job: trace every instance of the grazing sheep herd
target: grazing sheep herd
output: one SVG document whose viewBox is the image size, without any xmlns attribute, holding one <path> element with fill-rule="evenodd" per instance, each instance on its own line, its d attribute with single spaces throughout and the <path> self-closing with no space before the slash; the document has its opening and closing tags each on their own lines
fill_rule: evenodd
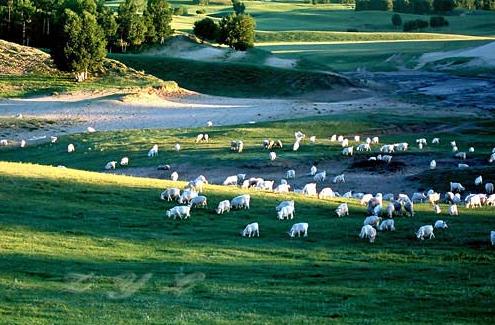
<svg viewBox="0 0 495 325">
<path fill-rule="evenodd" d="M 367 213 L 358 236 L 372 243 L 376 240 L 378 230 L 383 232 L 396 230 L 395 216 L 405 216 L 414 217 L 414 205 L 424 203 L 431 204 L 433 213 L 440 215 L 442 211 L 438 203 L 442 201 L 449 205 L 446 215 L 459 216 L 458 205 L 464 204 L 467 209 L 479 208 L 483 206 L 495 206 L 494 184 L 490 182 L 485 183 L 482 174 L 474 178 L 474 185 L 485 190 L 485 193 L 470 193 L 461 197 L 466 188 L 459 182 L 450 182 L 450 191 L 442 195 L 431 189 L 427 192 L 414 192 L 410 198 L 408 194 L 402 193 L 373 194 L 354 191 L 349 191 L 342 195 L 328 187 L 322 187 L 318 193 L 317 186 L 327 181 L 327 170 L 320 171 L 312 164 L 308 174 L 314 181 L 305 184 L 302 189 L 294 188 L 286 181 L 297 178 L 294 168 L 284 171 L 285 179 L 281 179 L 280 184 L 275 184 L 275 180 L 265 180 L 259 177 L 246 178 L 246 174 L 229 175 L 222 184 L 226 186 L 238 186 L 242 189 L 253 189 L 278 193 L 294 193 L 323 200 L 332 199 L 340 197 L 358 200 L 361 205 L 365 206 Z M 176 188 L 169 188 L 160 193 L 160 198 L 169 202 L 176 201 L 179 205 L 166 210 L 166 217 L 176 219 L 186 219 L 191 217 L 191 210 L 197 208 L 208 208 L 208 198 L 202 194 L 204 187 L 209 182 L 201 175 L 189 182 L 183 190 Z M 392 153 L 408 151 L 409 143 L 380 144 L 379 137 L 368 137 L 360 144 L 361 137 L 357 134 L 352 140 L 357 143 L 356 151 L 364 153 L 372 152 L 372 145 L 378 145 L 380 154 L 367 159 L 390 163 L 393 158 Z M 220 202 L 214 211 L 219 215 L 242 209 L 250 209 L 251 197 L 248 193 Z M 434 229 L 448 230 L 447 223 L 443 220 L 438 220 L 432 225 L 421 225 L 414 235 L 421 240 L 435 238 Z M 277 220 L 295 219 L 295 201 L 282 201 L 275 209 Z M 269 151 L 269 161 L 275 161 L 278 157 L 274 150 L 284 148 L 281 140 L 264 139 L 261 147 Z M 343 156 L 353 156 L 354 148 L 345 136 L 333 134 L 329 141 L 341 143 Z M 309 223 L 294 223 L 287 233 L 291 237 L 308 236 Z M 466 151 L 460 151 L 455 140 L 450 143 L 454 157 L 464 161 L 468 159 L 468 154 L 476 151 L 472 146 Z M 245 237 L 260 236 L 260 226 L 258 222 L 247 224 L 240 234 Z M 298 130 L 294 135 L 293 151 L 298 151 L 304 143 L 306 135 Z M 349 208 L 347 203 L 342 203 L 334 210 L 338 219 L 349 215 Z M 230 144 L 230 151 L 241 154 L 244 149 L 244 141 L 234 139 Z M 209 134 L 203 133 L 196 136 L 195 143 L 207 143 L 210 139 Z M 148 158 L 157 157 L 159 150 L 158 145 L 154 144 L 147 154 Z M 345 174 L 340 174 L 331 178 L 333 184 L 345 183 Z M 420 151 L 429 144 L 426 138 L 420 138 L 415 141 Z M 103 167 L 107 170 L 115 169 L 118 165 L 117 160 L 109 162 Z M 67 153 L 73 153 L 77 150 L 75 145 L 71 143 L 67 147 Z M 120 161 L 121 166 L 129 166 L 129 157 L 123 157 Z M 490 242 L 495 246 L 495 231 L 490 231 Z M 173 181 L 178 181 L 179 175 L 175 170 L 170 176 Z M 495 147 L 488 160 L 490 164 L 495 161 Z M 436 169 L 438 165 L 435 160 L 431 160 L 429 169 Z M 440 138 L 432 138 L 431 145 L 440 145 Z M 173 148 L 176 152 L 181 151 L 181 145 L 177 142 Z M 316 143 L 316 136 L 312 136 L 308 138 L 310 144 Z M 467 163 L 459 163 L 458 168 L 470 168 Z M 0 145 L 8 145 L 8 140 L 0 140 Z M 51 137 L 52 144 L 58 141 L 57 137 Z M 96 132 L 95 128 L 88 128 L 88 133 Z M 26 141 L 21 140 L 21 147 L 26 147 Z"/>
</svg>

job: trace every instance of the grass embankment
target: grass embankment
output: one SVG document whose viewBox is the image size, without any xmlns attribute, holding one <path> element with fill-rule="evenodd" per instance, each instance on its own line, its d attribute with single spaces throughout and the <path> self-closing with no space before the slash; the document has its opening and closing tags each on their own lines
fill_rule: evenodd
<svg viewBox="0 0 495 325">
<path fill-rule="evenodd" d="M 397 218 L 395 233 L 380 233 L 374 245 L 357 238 L 365 214 L 364 209 L 350 202 L 351 215 L 340 220 L 332 215 L 337 201 L 325 202 L 297 196 L 295 222 L 307 221 L 310 225 L 308 239 L 290 239 L 286 233 L 292 222 L 275 220 L 274 207 L 282 197 L 269 194 L 252 192 L 252 209 L 218 216 L 210 210 L 193 210 L 191 220 L 175 221 L 164 218 L 164 211 L 174 204 L 159 201 L 158 196 L 163 187 L 181 185 L 165 181 L 108 175 L 23 164 L 0 163 L 0 260 L 0 315 L 9 323 L 126 323 L 214 322 L 231 323 L 323 323 L 333 320 L 352 323 L 372 319 L 380 323 L 438 322 L 487 323 L 493 319 L 495 300 L 493 271 L 494 251 L 489 245 L 488 234 L 495 226 L 492 209 L 462 210 L 459 217 L 447 218 L 450 228 L 446 231 L 436 231 L 436 239 L 423 242 L 414 239 L 414 232 L 420 225 L 432 223 L 436 218 L 427 205 L 417 206 L 418 214 L 413 218 Z M 208 186 L 205 191 L 212 206 L 241 192 L 236 189 Z M 261 238 L 241 239 L 238 232 L 252 220 L 260 223 Z M 433 306 L 443 312 L 431 312 Z"/>
<path fill-rule="evenodd" d="M 76 91 L 123 90 L 148 87 L 179 89 L 174 82 L 164 81 L 129 68 L 119 62 L 111 60 L 105 60 L 101 69 L 87 81 L 77 83 L 72 74 L 63 72 L 57 69 L 48 54 L 36 49 L 0 40 L 0 98 L 20 97 Z"/>
<path fill-rule="evenodd" d="M 429 117 L 427 122 L 421 116 L 392 116 L 385 111 L 383 114 L 347 114 L 278 122 L 268 122 L 251 125 L 190 129 L 150 130 L 134 130 L 114 132 L 99 132 L 91 134 L 78 134 L 61 137 L 56 145 L 48 143 L 36 146 L 1 148 L 0 153 L 0 160 L 58 165 L 86 170 L 101 171 L 107 162 L 126 156 L 131 160 L 130 167 L 153 167 L 165 163 L 176 165 L 200 162 L 201 167 L 236 168 L 241 173 L 244 166 L 272 166 L 268 160 L 268 151 L 260 149 L 264 138 L 281 139 L 285 145 L 283 149 L 276 150 L 278 157 L 273 166 L 280 166 L 280 178 L 287 169 L 302 165 L 310 166 L 311 162 L 348 159 L 341 156 L 341 145 L 330 141 L 329 137 L 333 134 L 343 134 L 352 139 L 355 134 L 361 135 L 364 142 L 366 136 L 379 136 L 382 144 L 388 143 L 407 142 L 411 145 L 408 153 L 393 153 L 394 161 L 406 161 L 415 157 L 425 157 L 424 166 L 426 170 L 430 159 L 438 160 L 438 168 L 434 171 L 416 175 L 426 188 L 433 188 L 439 191 L 447 191 L 449 181 L 462 181 L 469 190 L 480 190 L 474 187 L 474 178 L 481 174 L 485 177 L 485 182 L 495 181 L 495 166 L 487 165 L 487 160 L 494 145 L 493 122 L 472 118 L 469 123 L 459 119 Z M 476 151 L 468 154 L 468 159 L 464 162 L 474 167 L 461 172 L 457 167 L 458 160 L 454 159 L 449 142 L 455 139 L 460 151 L 467 151 L 470 146 L 474 146 Z M 315 145 L 304 144 L 296 153 L 292 151 L 295 130 L 301 130 L 309 136 L 314 134 L 318 139 Z M 415 139 L 425 136 L 430 142 L 433 137 L 440 137 L 441 145 L 429 145 L 420 151 L 415 144 Z M 230 140 L 239 139 L 244 140 L 245 148 L 242 154 L 233 154 L 229 149 Z M 198 144 L 194 143 L 197 133 L 207 132 L 211 138 L 209 143 Z M 352 161 L 364 160 L 370 155 L 379 153 L 379 145 L 375 145 L 372 153 L 356 153 Z M 161 152 L 157 158 L 150 159 L 146 155 L 153 144 L 158 144 Z M 76 152 L 70 155 L 66 152 L 68 143 L 76 144 Z M 173 148 L 176 143 L 181 143 L 181 151 L 177 154 Z M 332 175 L 342 172 L 339 170 L 327 171 Z M 358 145 L 353 140 L 350 145 Z"/>
</svg>

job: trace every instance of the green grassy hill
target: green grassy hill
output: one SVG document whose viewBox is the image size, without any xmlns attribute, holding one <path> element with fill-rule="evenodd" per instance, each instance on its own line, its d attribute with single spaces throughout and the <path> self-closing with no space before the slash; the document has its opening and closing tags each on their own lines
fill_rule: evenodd
<svg viewBox="0 0 495 325">
<path fill-rule="evenodd" d="M 358 235 L 365 214 L 364 209 L 350 201 L 351 216 L 338 220 L 332 213 L 338 201 L 326 202 L 291 196 L 297 200 L 295 222 L 306 221 L 310 224 L 308 238 L 290 239 L 286 233 L 292 222 L 275 220 L 274 207 L 282 197 L 252 192 L 252 209 L 218 216 L 210 210 L 193 210 L 191 220 L 175 221 L 164 218 L 164 211 L 174 205 L 159 200 L 159 193 L 164 187 L 182 185 L 164 181 L 101 174 L 33 165 L 1 162 L 0 167 L 0 260 L 0 312 L 9 323 L 90 323 L 95 324 L 124 323 L 326 323 L 332 321 L 355 323 L 371 319 L 380 323 L 440 322 L 489 323 L 494 316 L 495 296 L 493 290 L 492 268 L 495 256 L 488 239 L 489 230 L 495 228 L 491 209 L 461 210 L 461 216 L 448 219 L 450 230 L 436 232 L 436 239 L 422 242 L 413 237 L 418 226 L 435 221 L 429 206 L 419 207 L 415 218 L 397 218 L 395 233 L 380 233 L 374 244 L 359 240 Z M 239 194 L 238 190 L 208 185 L 205 191 L 211 205 Z M 260 222 L 261 238 L 247 239 L 238 236 L 244 225 L 253 221 Z"/>
</svg>

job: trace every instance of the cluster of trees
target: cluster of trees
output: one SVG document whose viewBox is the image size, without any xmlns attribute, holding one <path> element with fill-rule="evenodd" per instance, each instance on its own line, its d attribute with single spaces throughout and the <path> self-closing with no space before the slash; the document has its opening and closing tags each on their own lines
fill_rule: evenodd
<svg viewBox="0 0 495 325">
<path fill-rule="evenodd" d="M 433 28 L 437 28 L 447 26 L 450 24 L 443 16 L 431 16 L 429 22 L 425 20 L 419 19 L 407 21 L 403 24 L 403 31 L 406 32 L 420 30 L 427 28 L 429 26 Z M 396 28 L 402 26 L 402 19 L 400 15 L 396 13 L 396 14 L 392 15 L 391 19 L 392 23 Z"/>
<path fill-rule="evenodd" d="M 472 10 L 472 9 L 495 10 L 495 0 L 356 0 L 355 10 L 358 11 L 365 10 L 369 10 L 392 11 L 405 13 L 426 14 L 434 12 L 449 12 L 458 7 L 466 8 Z"/>
<path fill-rule="evenodd" d="M 128 46 L 138 47 L 144 44 L 157 44 L 161 43 L 172 34 L 171 23 L 173 11 L 166 0 L 125 0 L 119 7 L 117 13 L 105 6 L 103 0 L 0 0 L 0 38 L 27 45 L 49 48 L 56 64 L 62 69 L 79 73 L 79 79 L 85 79 L 89 71 L 98 67 L 106 55 L 106 51 L 116 47 L 124 52 Z"/>
<path fill-rule="evenodd" d="M 237 0 L 233 0 L 233 6 L 234 12 L 222 18 L 222 20 L 218 23 L 209 17 L 195 22 L 193 31 L 196 36 L 203 41 L 212 41 L 227 45 L 236 50 L 244 51 L 254 46 L 255 32 L 255 20 L 249 15 L 245 13 L 245 4 Z"/>
</svg>

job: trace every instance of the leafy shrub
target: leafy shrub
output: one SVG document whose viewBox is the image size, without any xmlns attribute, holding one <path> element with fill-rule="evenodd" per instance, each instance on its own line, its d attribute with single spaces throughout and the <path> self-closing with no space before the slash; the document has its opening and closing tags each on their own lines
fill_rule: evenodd
<svg viewBox="0 0 495 325">
<path fill-rule="evenodd" d="M 449 22 L 442 16 L 433 16 L 431 17 L 430 18 L 430 26 L 433 28 L 437 28 L 447 26 L 449 25 Z"/>
</svg>

